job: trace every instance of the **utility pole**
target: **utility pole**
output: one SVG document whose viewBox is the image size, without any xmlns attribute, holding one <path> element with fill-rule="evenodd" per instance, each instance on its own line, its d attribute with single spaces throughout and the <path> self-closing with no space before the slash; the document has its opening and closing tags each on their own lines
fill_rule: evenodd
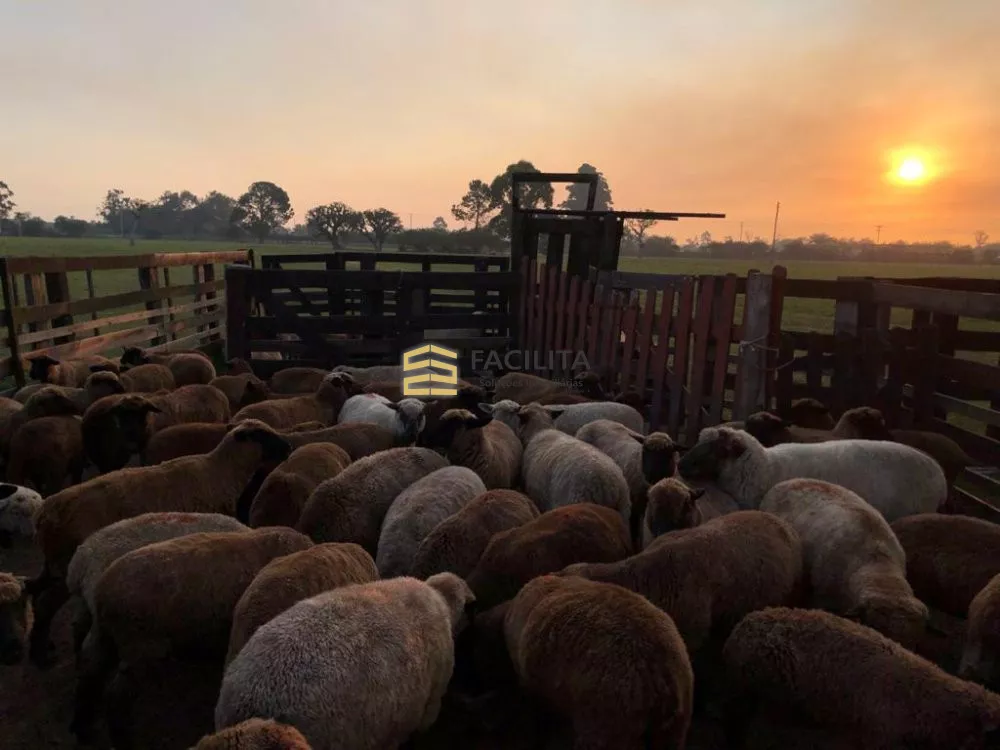
<svg viewBox="0 0 1000 750">
<path fill-rule="evenodd" d="M 775 217 L 774 221 L 772 238 L 771 253 L 774 254 L 776 247 L 776 240 L 777 234 L 778 220 L 780 208 L 780 201 L 776 203 Z"/>
<path fill-rule="evenodd" d="M 409 229 L 413 230 L 412 229 L 413 218 L 413 214 L 411 211 L 409 214 Z"/>
<path fill-rule="evenodd" d="M 880 232 L 882 228 L 883 225 L 876 225 L 876 237 L 875 244 L 879 246 L 880 238 Z"/>
<path fill-rule="evenodd" d="M 740 223 L 740 228 L 739 241 L 742 245 L 743 239 L 743 231 L 744 223 L 742 220 Z"/>
</svg>

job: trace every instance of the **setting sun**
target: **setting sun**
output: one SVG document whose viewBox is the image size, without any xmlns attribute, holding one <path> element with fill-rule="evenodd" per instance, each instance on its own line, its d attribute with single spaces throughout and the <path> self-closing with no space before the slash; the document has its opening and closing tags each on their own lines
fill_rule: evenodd
<svg viewBox="0 0 1000 750">
<path fill-rule="evenodd" d="M 904 160 L 897 171 L 899 178 L 905 181 L 910 182 L 916 181 L 922 178 L 925 173 L 925 169 L 921 160 L 915 157 L 911 157 Z"/>
<path fill-rule="evenodd" d="M 888 153 L 888 170 L 885 176 L 889 182 L 903 186 L 920 186 L 937 177 L 940 171 L 940 159 L 928 149 L 914 146 L 910 146 Z"/>
</svg>

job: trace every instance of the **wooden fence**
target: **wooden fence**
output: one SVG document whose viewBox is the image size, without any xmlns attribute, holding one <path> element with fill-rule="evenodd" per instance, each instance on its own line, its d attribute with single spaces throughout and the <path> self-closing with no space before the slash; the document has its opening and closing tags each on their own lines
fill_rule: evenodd
<svg viewBox="0 0 1000 750">
<path fill-rule="evenodd" d="M 0 281 L 3 293 L 6 348 L 0 355 L 0 379 L 12 376 L 18 387 L 25 385 L 25 359 L 43 354 L 56 358 L 115 353 L 129 345 L 164 350 L 217 346 L 224 339 L 225 301 L 217 296 L 224 289 L 224 280 L 216 277 L 217 264 L 253 264 L 252 250 L 75 257 L 0 257 Z M 186 268 L 189 282 L 179 277 Z"/>
</svg>

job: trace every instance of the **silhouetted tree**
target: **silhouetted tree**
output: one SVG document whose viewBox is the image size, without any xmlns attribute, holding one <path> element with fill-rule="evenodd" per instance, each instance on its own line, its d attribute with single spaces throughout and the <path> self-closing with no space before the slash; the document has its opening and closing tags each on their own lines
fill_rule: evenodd
<svg viewBox="0 0 1000 750">
<path fill-rule="evenodd" d="M 125 238 L 125 221 L 128 205 L 128 199 L 121 188 L 108 189 L 104 199 L 98 208 L 98 214 L 113 230 L 117 230 L 120 237 Z"/>
<path fill-rule="evenodd" d="M 0 181 L 0 227 L 2 227 L 4 221 L 7 220 L 16 205 L 13 199 L 14 193 L 5 182 Z"/>
<path fill-rule="evenodd" d="M 294 215 L 287 192 L 272 182 L 259 181 L 251 184 L 247 191 L 238 199 L 232 215 L 232 222 L 246 229 L 260 241 L 266 238 L 273 230 L 286 224 Z"/>
<path fill-rule="evenodd" d="M 974 239 L 976 248 L 979 249 L 983 248 L 987 243 L 989 239 L 989 234 L 983 230 L 976 230 L 974 233 Z"/>
<path fill-rule="evenodd" d="M 474 230 L 478 230 L 484 226 L 488 220 L 490 214 L 498 208 L 500 204 L 493 194 L 489 186 L 484 181 L 476 179 L 469 182 L 468 190 L 459 203 L 452 206 L 451 213 L 458 221 L 467 222 L 472 222 Z"/>
<path fill-rule="evenodd" d="M 89 226 L 87 221 L 61 215 L 54 218 L 53 225 L 56 233 L 64 237 L 79 238 L 85 235 Z"/>
<path fill-rule="evenodd" d="M 392 235 L 403 231 L 403 225 L 397 214 L 385 208 L 376 209 L 363 211 L 361 215 L 363 220 L 360 230 L 372 244 L 376 251 L 381 252 L 387 238 Z"/>
<path fill-rule="evenodd" d="M 577 173 L 584 174 L 595 174 L 599 176 L 595 199 L 594 210 L 603 211 L 612 210 L 613 202 L 610 188 L 604 175 L 593 166 L 588 163 L 584 163 L 578 168 Z M 589 189 L 588 185 L 581 183 L 573 183 L 568 186 L 566 199 L 560 204 L 560 208 L 572 210 L 584 210 Z"/>
<path fill-rule="evenodd" d="M 522 160 L 508 166 L 504 172 L 494 178 L 490 185 L 490 191 L 501 211 L 489 220 L 489 227 L 499 236 L 509 239 L 512 207 L 513 172 L 541 172 L 530 161 Z M 555 192 L 550 182 L 522 184 L 518 200 L 521 208 L 552 208 Z"/>
<path fill-rule="evenodd" d="M 432 228 L 436 230 L 444 232 L 448 230 L 448 226 L 446 221 L 443 217 L 439 216 L 434 219 L 432 223 Z"/>
<path fill-rule="evenodd" d="M 625 220 L 625 224 L 626 230 L 634 240 L 637 247 L 637 255 L 642 256 L 647 231 L 657 224 L 657 220 L 649 217 L 641 217 L 639 218 L 632 218 Z M 650 209 L 644 209 L 644 211 L 650 211 Z"/>
<path fill-rule="evenodd" d="M 317 206 L 309 210 L 306 215 L 307 226 L 312 234 L 324 237 L 329 241 L 334 249 L 341 249 L 347 233 L 351 231 L 360 231 L 362 219 L 359 213 L 341 201 L 325 205 Z"/>
</svg>

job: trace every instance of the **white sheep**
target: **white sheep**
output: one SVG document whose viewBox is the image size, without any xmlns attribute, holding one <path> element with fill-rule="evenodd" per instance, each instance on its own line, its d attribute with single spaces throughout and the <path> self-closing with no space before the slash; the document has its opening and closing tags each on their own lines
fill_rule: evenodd
<svg viewBox="0 0 1000 750">
<path fill-rule="evenodd" d="M 436 470 L 416 481 L 400 493 L 392 503 L 384 518 L 378 543 L 376 565 L 383 579 L 408 574 L 420 544 L 438 524 L 459 511 L 476 497 L 486 492 L 487 488 L 479 476 L 469 468 L 458 466 L 448 466 Z"/>
<path fill-rule="evenodd" d="M 451 573 L 440 573 L 424 582 L 408 577 L 344 586 L 299 602 L 258 629 L 226 669 L 215 711 L 215 724 L 217 731 L 254 717 L 275 718 L 298 729 L 316 750 L 376 750 L 399 747 L 415 733 L 429 728 L 437 718 L 454 665 L 454 637 L 465 625 L 465 607 L 475 598 L 463 580 Z"/>
<path fill-rule="evenodd" d="M 906 579 L 906 559 L 904 550 L 887 522 L 873 507 L 855 493 L 843 487 L 823 481 L 810 479 L 793 479 L 778 483 L 764 497 L 759 509 L 782 518 L 795 528 L 802 542 L 804 568 L 807 573 L 813 606 L 859 621 L 910 648 L 914 648 L 924 633 L 929 614 L 928 607 L 913 596 L 913 591 Z"/>
<path fill-rule="evenodd" d="M 518 434 L 525 446 L 522 461 L 522 476 L 526 494 L 534 500 L 543 513 L 556 507 L 589 501 L 619 511 L 628 527 L 631 510 L 629 488 L 621 468 L 609 457 L 594 447 L 554 428 L 552 418 L 545 408 L 537 404 L 528 404 L 517 411 Z"/>
<path fill-rule="evenodd" d="M 549 405 L 543 407 L 553 416 L 556 429 L 574 436 L 585 425 L 598 420 L 608 420 L 619 423 L 640 434 L 644 434 L 644 419 L 641 413 L 630 405 L 614 401 L 595 401 L 586 403 Z"/>
<path fill-rule="evenodd" d="M 369 423 L 378 425 L 390 430 L 395 434 L 400 445 L 412 444 L 425 425 L 424 409 L 425 403 L 416 398 L 405 398 L 396 403 L 377 393 L 366 393 L 352 396 L 344 403 L 337 420 L 339 424 L 352 423 Z"/>
<path fill-rule="evenodd" d="M 937 511 L 947 499 L 947 484 L 940 466 L 926 454 L 904 445 L 884 441 L 842 440 L 811 444 L 787 443 L 765 449 L 751 434 L 725 427 L 710 427 L 701 431 L 699 442 L 686 453 L 678 464 L 678 472 L 684 480 L 713 482 L 734 498 L 741 508 L 757 509 L 768 490 L 786 479 L 803 478 L 824 480 L 850 489 L 879 511 L 889 523 L 904 516 Z"/>
<path fill-rule="evenodd" d="M 41 495 L 33 489 L 9 483 L 0 483 L 0 546 L 9 546 L 16 539 L 30 539 L 35 535 L 34 519 L 42 505 L 43 499 Z"/>
<path fill-rule="evenodd" d="M 640 534 L 640 525 L 645 509 L 649 484 L 643 472 L 643 461 L 645 436 L 621 423 L 607 419 L 599 419 L 583 425 L 574 436 L 579 440 L 593 446 L 611 458 L 622 470 L 630 491 L 631 511 L 630 529 L 633 535 L 633 540 L 638 541 Z"/>
</svg>

